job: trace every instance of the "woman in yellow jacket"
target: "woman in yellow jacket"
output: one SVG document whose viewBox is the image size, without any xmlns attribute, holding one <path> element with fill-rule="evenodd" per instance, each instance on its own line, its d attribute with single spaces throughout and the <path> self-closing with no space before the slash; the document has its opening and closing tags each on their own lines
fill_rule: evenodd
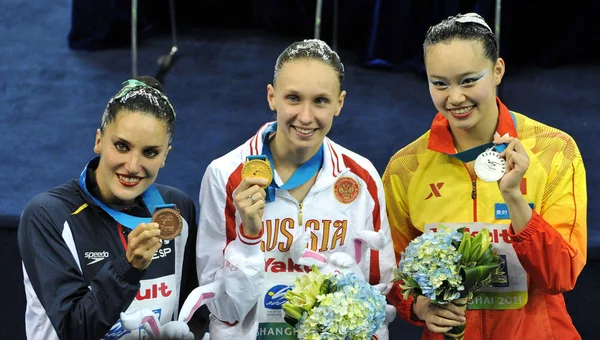
<svg viewBox="0 0 600 340">
<path fill-rule="evenodd" d="M 412 323 L 424 326 L 423 339 L 443 339 L 441 334 L 466 321 L 465 339 L 581 339 L 566 309 L 562 293 L 572 290 L 586 260 L 586 209 L 587 205 L 585 171 L 581 156 L 575 141 L 566 133 L 509 110 L 496 95 L 496 88 L 500 83 L 505 71 L 504 60 L 498 57 L 498 46 L 495 35 L 480 15 L 470 13 L 449 18 L 429 29 L 424 44 L 424 56 L 431 97 L 438 112 L 429 131 L 391 157 L 383 177 L 389 218 L 397 261 L 412 239 L 440 223 L 453 227 L 467 227 L 474 232 L 484 227 L 491 231 L 492 240 L 505 262 L 506 284 L 493 287 L 477 293 L 469 304 L 466 313 L 451 305 L 436 305 L 423 296 L 404 300 L 397 289 L 389 295 L 401 317 Z"/>
</svg>

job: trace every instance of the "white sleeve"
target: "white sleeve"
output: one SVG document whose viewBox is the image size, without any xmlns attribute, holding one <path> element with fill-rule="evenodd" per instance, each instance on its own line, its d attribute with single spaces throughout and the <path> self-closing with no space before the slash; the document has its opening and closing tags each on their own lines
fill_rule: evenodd
<svg viewBox="0 0 600 340">
<path fill-rule="evenodd" d="M 391 283 L 393 278 L 393 270 L 397 267 L 389 222 L 387 215 L 385 195 L 381 178 L 376 176 L 375 180 L 377 184 L 380 215 L 380 232 L 384 233 L 389 242 L 383 249 L 379 251 L 380 282 L 383 283 Z"/>
<path fill-rule="evenodd" d="M 379 227 L 379 232 L 384 234 L 389 242 L 379 251 L 370 250 L 366 252 L 365 260 L 361 266 L 366 279 L 372 284 L 385 283 L 391 283 L 393 278 L 393 269 L 396 268 L 396 263 L 390 228 L 386 208 L 385 196 L 381 179 L 373 168 L 370 174 L 376 185 L 377 191 L 377 195 L 373 202 L 372 209 L 377 210 L 376 212 L 372 211 L 367 212 L 368 217 L 363 230 L 375 230 Z M 372 256 L 377 256 L 379 261 L 372 261 Z M 378 216 L 378 221 L 375 220 L 374 216 Z"/>
<path fill-rule="evenodd" d="M 259 293 L 259 287 L 264 277 L 264 255 L 260 248 L 261 235 L 255 239 L 243 237 L 239 229 L 240 223 L 231 199 L 227 203 L 227 180 L 212 162 L 208 167 L 202 181 L 199 198 L 200 214 L 197 237 L 196 256 L 196 262 L 199 284 L 204 285 L 217 281 L 222 281 L 223 287 L 222 294 L 211 301 L 207 305 L 211 313 L 219 320 L 230 323 L 243 320 L 258 301 Z"/>
</svg>

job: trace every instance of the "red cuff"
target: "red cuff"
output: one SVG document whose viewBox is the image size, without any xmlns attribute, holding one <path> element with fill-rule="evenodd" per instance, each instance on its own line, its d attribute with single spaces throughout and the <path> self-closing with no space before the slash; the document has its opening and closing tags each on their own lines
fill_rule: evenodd
<svg viewBox="0 0 600 340">
<path fill-rule="evenodd" d="M 235 323 L 231 323 L 229 322 L 223 321 L 215 317 L 217 320 L 226 325 L 232 327 L 238 324 L 240 322 L 238 321 L 233 322 Z"/>
<path fill-rule="evenodd" d="M 537 233 L 542 230 L 545 223 L 542 217 L 537 213 L 535 209 L 532 209 L 532 217 L 527 225 L 522 231 L 517 234 L 515 234 L 514 230 L 511 223 L 509 227 L 508 233 L 511 239 L 511 241 L 516 243 L 529 241 L 533 235 Z"/>
<path fill-rule="evenodd" d="M 425 322 L 421 320 L 417 320 L 411 317 L 415 314 L 412 311 L 412 307 L 414 299 L 412 295 L 406 300 L 403 297 L 401 293 L 401 288 L 399 282 L 394 282 L 392 288 L 390 292 L 387 296 L 388 300 L 391 304 L 395 306 L 397 313 L 401 318 L 410 323 L 417 326 L 424 326 Z"/>
<path fill-rule="evenodd" d="M 259 244 L 262 239 L 264 232 L 264 228 L 261 229 L 260 233 L 256 236 L 249 236 L 245 234 L 244 233 L 243 229 L 243 225 L 241 222 L 239 226 L 239 231 L 240 241 L 245 244 L 250 245 L 254 245 Z"/>
</svg>

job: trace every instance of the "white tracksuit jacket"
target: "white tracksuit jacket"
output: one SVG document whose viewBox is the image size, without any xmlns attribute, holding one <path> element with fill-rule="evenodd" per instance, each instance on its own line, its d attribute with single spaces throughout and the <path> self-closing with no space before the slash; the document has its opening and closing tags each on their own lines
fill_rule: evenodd
<svg viewBox="0 0 600 340">
<path fill-rule="evenodd" d="M 295 264 L 289 254 L 295 228 L 303 227 L 311 234 L 309 248 L 325 255 L 341 251 L 355 255 L 353 237 L 358 230 L 381 231 L 391 240 L 381 179 L 371 162 L 365 158 L 325 138 L 323 164 L 315 183 L 301 204 L 286 190 L 276 189 L 276 197 L 273 202 L 267 203 L 263 217 L 264 234 L 255 240 L 244 237 L 240 231 L 241 217 L 233 202 L 233 195 L 241 180 L 241 169 L 248 155 L 262 155 L 263 141 L 267 130 L 274 122 L 266 124 L 247 142 L 225 155 L 211 162 L 204 175 L 200 191 L 200 215 L 197 242 L 197 270 L 201 286 L 219 279 L 225 279 L 227 292 L 207 305 L 211 312 L 210 325 L 211 339 L 295 339 L 292 327 L 285 323 L 281 306 L 285 301 L 283 294 L 294 282 L 295 278 L 310 270 L 307 266 Z M 379 251 L 363 249 L 362 261 L 358 264 L 370 284 L 391 283 L 395 262 L 392 243 L 390 241 L 385 248 Z M 388 333 L 386 326 L 377 333 L 378 339 L 388 339 Z M 275 173 L 275 183 L 282 185 L 281 178 Z"/>
</svg>

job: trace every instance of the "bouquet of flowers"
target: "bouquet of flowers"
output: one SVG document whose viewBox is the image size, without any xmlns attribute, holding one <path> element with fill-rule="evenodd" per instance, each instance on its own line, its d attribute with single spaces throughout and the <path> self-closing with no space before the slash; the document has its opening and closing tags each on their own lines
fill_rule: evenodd
<svg viewBox="0 0 600 340">
<path fill-rule="evenodd" d="M 297 278 L 294 287 L 285 293 L 286 301 L 282 307 L 285 314 L 284 318 L 287 323 L 295 327 L 299 339 L 314 340 L 318 339 L 345 340 L 363 339 L 368 340 L 383 324 L 385 320 L 385 313 L 386 301 L 381 292 L 366 282 L 359 279 L 352 273 L 334 275 L 320 273 L 317 267 L 313 265 L 311 272 Z"/>
<path fill-rule="evenodd" d="M 440 225 L 436 232 L 431 230 L 412 240 L 401 256 L 400 266 L 394 273 L 394 281 L 399 281 L 403 296 L 406 300 L 412 294 L 415 299 L 420 295 L 427 297 L 434 303 L 442 304 L 452 303 L 465 309 L 474 292 L 478 289 L 502 282 L 504 276 L 500 267 L 501 259 L 492 247 L 490 234 L 488 230 L 482 229 L 475 237 L 461 228 L 456 231 Z M 454 327 L 444 335 L 444 339 L 464 339 L 465 325 Z"/>
</svg>

